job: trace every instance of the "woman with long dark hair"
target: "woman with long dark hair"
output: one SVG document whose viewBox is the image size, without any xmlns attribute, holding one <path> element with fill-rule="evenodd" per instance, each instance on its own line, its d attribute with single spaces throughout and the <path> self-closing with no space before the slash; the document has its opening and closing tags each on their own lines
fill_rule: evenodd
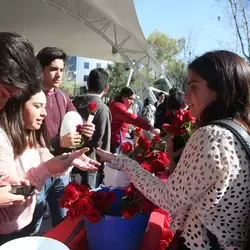
<svg viewBox="0 0 250 250">
<path fill-rule="evenodd" d="M 190 249 L 194 250 L 209 249 L 232 249 L 243 250 L 247 245 L 250 222 L 250 167 L 250 161 L 241 141 L 227 128 L 212 123 L 220 119 L 228 119 L 239 125 L 248 135 L 249 142 L 250 126 L 250 67 L 243 59 L 234 53 L 227 51 L 212 51 L 196 59 L 189 65 L 188 78 L 188 102 L 191 113 L 198 119 L 200 127 L 195 131 L 187 143 L 176 168 L 166 183 L 154 177 L 146 171 L 136 162 L 124 156 L 115 156 L 109 153 L 98 150 L 99 155 L 108 161 L 112 161 L 113 167 L 126 172 L 135 186 L 139 190 L 154 203 L 163 209 L 172 214 L 173 218 L 172 228 L 176 233 L 174 244 L 169 249 Z"/>
<path fill-rule="evenodd" d="M 27 90 L 23 90 L 21 94 L 12 97 L 1 111 L 0 116 L 0 176 L 10 176 L 14 179 L 18 180 L 22 179 L 26 179 L 39 191 L 45 183 L 48 177 L 64 174 L 71 166 L 75 166 L 82 170 L 89 171 L 96 171 L 99 164 L 85 156 L 83 150 L 78 151 L 70 154 L 54 157 L 50 154 L 49 150 L 50 146 L 47 137 L 43 121 L 47 113 L 45 108 L 46 104 L 46 98 L 44 93 L 41 88 L 39 80 L 32 86 Z M 13 203 L 13 205 L 6 207 L 0 207 L 0 245 L 10 240 L 20 237 L 28 236 L 32 232 L 28 225 L 29 225 L 32 219 L 34 210 L 36 203 L 34 194 L 22 203 Z"/>
<path fill-rule="evenodd" d="M 158 131 L 154 129 L 151 125 L 142 118 L 133 113 L 129 112 L 129 110 L 134 102 L 136 97 L 135 91 L 130 87 L 125 87 L 121 89 L 120 94 L 119 94 L 115 99 L 109 106 L 112 117 L 111 130 L 111 152 L 116 153 L 120 145 L 124 139 L 127 132 L 130 124 L 141 128 L 145 130 L 153 133 L 157 133 Z"/>
</svg>

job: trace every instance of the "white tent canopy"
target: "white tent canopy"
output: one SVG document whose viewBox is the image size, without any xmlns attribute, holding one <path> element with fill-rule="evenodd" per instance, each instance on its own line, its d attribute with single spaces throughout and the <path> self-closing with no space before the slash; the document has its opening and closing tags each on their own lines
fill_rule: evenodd
<svg viewBox="0 0 250 250">
<path fill-rule="evenodd" d="M 47 46 L 55 46 L 63 48 L 69 55 L 97 58 L 110 61 L 119 62 L 126 62 L 138 73 L 136 65 L 141 62 L 147 67 L 154 70 L 160 75 L 162 70 L 160 65 L 154 56 L 143 34 L 138 21 L 134 5 L 133 0 L 0 0 L 0 31 L 13 31 L 25 35 L 34 44 L 36 51 Z M 148 88 L 147 80 L 139 73 L 146 88 Z"/>
</svg>

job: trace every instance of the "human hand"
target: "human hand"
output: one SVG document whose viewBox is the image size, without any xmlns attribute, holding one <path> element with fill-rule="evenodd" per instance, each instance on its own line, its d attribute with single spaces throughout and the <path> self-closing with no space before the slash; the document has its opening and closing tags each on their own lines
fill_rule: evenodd
<svg viewBox="0 0 250 250">
<path fill-rule="evenodd" d="M 87 123 L 89 122 L 85 123 L 84 122 L 82 132 L 84 136 L 88 138 L 89 139 L 91 139 L 95 131 L 95 125 L 92 123 Z"/>
<path fill-rule="evenodd" d="M 96 152 L 99 156 L 101 160 L 101 161 L 106 162 L 111 162 L 111 161 L 116 159 L 117 157 L 117 155 L 115 155 L 107 151 L 105 151 L 99 148 L 98 149 L 97 147 Z"/>
<path fill-rule="evenodd" d="M 14 204 L 15 203 L 19 203 L 21 204 L 25 202 L 25 197 L 21 195 L 17 195 L 13 194 L 10 193 L 11 189 L 11 186 L 9 185 L 5 185 L 7 186 L 1 186 L 0 189 L 0 207 L 6 206 L 10 206 Z"/>
<path fill-rule="evenodd" d="M 26 186 L 30 185 L 30 184 L 29 180 L 25 179 L 21 179 L 17 178 L 14 177 L 9 175 L 4 175 L 6 176 L 1 176 L 0 181 L 0 186 L 11 185 L 28 185 Z"/>
<path fill-rule="evenodd" d="M 97 171 L 99 166 L 101 165 L 101 164 L 93 160 L 92 160 L 83 153 L 87 152 L 89 149 L 87 148 L 83 148 L 83 149 L 67 154 L 57 156 L 51 159 L 44 163 L 52 175 L 56 175 L 60 173 L 64 173 L 66 171 L 72 166 L 74 166 L 78 168 L 83 171 Z"/>
<path fill-rule="evenodd" d="M 60 138 L 60 146 L 63 148 L 69 148 L 78 146 L 81 142 L 81 135 L 77 132 L 73 132 L 75 133 L 69 133 L 65 135 Z"/>
</svg>

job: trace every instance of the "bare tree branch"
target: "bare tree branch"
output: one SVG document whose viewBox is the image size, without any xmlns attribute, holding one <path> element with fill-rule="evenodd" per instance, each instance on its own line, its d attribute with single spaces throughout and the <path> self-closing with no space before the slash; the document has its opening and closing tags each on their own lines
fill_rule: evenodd
<svg viewBox="0 0 250 250">
<path fill-rule="evenodd" d="M 238 7 L 236 2 L 232 0 L 228 0 L 231 8 L 232 13 L 235 26 L 238 37 L 239 38 L 242 51 L 243 54 L 250 63 L 250 58 L 249 54 L 246 53 L 243 39 L 241 32 L 239 23 L 237 17 L 237 11 Z M 249 43 L 248 44 L 249 46 Z"/>
<path fill-rule="evenodd" d="M 244 0 L 241 0 L 241 8 L 242 6 L 241 10 L 243 15 L 244 29 L 246 34 L 246 38 L 248 45 L 248 53 L 250 56 L 250 40 L 249 31 L 248 20 L 246 12 L 246 6 L 244 2 Z"/>
</svg>

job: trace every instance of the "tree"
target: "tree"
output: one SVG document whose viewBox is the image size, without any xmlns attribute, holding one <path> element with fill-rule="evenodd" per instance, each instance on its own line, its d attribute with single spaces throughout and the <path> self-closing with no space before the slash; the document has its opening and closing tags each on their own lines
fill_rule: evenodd
<svg viewBox="0 0 250 250">
<path fill-rule="evenodd" d="M 162 63 L 167 62 L 171 60 L 182 51 L 185 43 L 185 39 L 184 38 L 178 39 L 171 38 L 166 34 L 156 30 L 156 31 L 150 34 L 148 38 L 148 41 L 156 57 L 160 63 Z"/>
<path fill-rule="evenodd" d="M 79 95 L 80 91 L 80 84 L 76 84 L 76 81 L 72 79 L 72 77 L 67 68 L 65 68 L 64 74 L 62 79 L 62 83 L 60 85 L 60 89 L 67 93 L 70 97 L 75 97 L 73 96 Z"/>
<path fill-rule="evenodd" d="M 162 64 L 164 67 L 164 71 L 167 77 L 170 81 L 173 86 L 177 86 L 184 90 L 185 90 L 186 86 L 187 78 L 187 65 L 190 61 L 194 55 L 193 46 L 193 41 L 191 33 L 189 33 L 187 39 L 184 38 L 176 39 L 170 37 L 166 34 L 159 31 L 156 31 L 149 35 L 148 41 L 151 46 L 156 57 Z M 164 91 L 168 91 L 167 85 L 163 79 L 159 81 L 155 82 L 154 86 Z"/>
<path fill-rule="evenodd" d="M 126 86 L 126 84 L 128 76 L 128 69 L 126 65 L 121 63 L 114 63 L 108 65 L 107 69 L 109 73 L 109 80 L 110 84 L 109 86 L 109 90 L 107 94 L 108 97 L 114 97 L 119 94 L 120 89 Z"/>
<path fill-rule="evenodd" d="M 241 51 L 243 55 L 250 64 L 250 32 L 249 28 L 250 10 L 250 1 L 248 0 L 218 0 L 218 2 L 225 4 L 227 4 L 227 9 L 228 11 L 224 14 L 229 17 L 233 24 L 234 29 L 238 39 Z M 222 19 L 219 15 L 218 17 L 218 21 L 221 21 Z"/>
</svg>

